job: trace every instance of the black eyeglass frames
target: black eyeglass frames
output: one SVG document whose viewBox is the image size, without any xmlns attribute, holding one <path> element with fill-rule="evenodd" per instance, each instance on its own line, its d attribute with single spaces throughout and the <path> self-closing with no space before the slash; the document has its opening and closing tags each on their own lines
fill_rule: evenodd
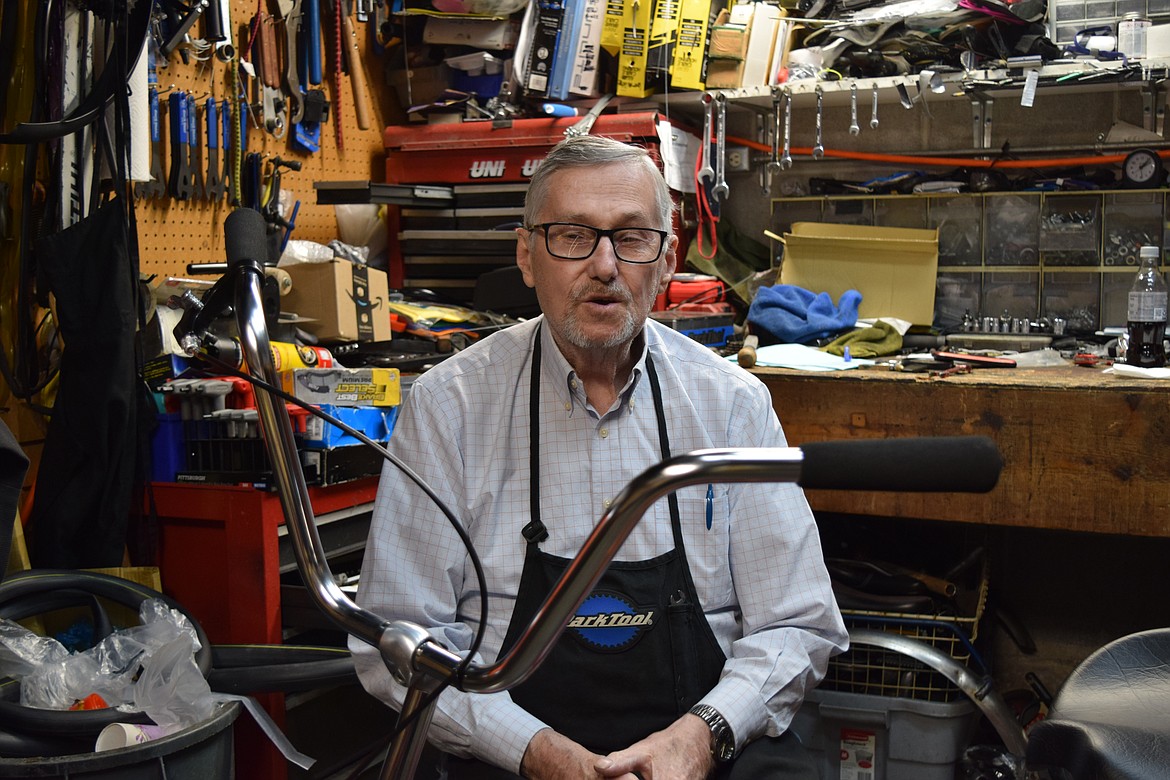
<svg viewBox="0 0 1170 780">
<path fill-rule="evenodd" d="M 586 259 L 594 253 L 602 237 L 609 237 L 616 257 L 621 261 L 633 264 L 646 264 L 655 262 L 660 256 L 669 232 L 651 228 L 632 227 L 609 229 L 602 229 L 583 224 L 563 222 L 547 222 L 525 227 L 530 231 L 538 229 L 544 231 L 546 248 L 550 255 L 559 259 L 574 260 Z"/>
</svg>

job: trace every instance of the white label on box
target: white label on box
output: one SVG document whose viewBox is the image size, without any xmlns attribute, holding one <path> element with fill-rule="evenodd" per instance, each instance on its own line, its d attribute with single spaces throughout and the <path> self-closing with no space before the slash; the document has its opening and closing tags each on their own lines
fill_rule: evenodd
<svg viewBox="0 0 1170 780">
<path fill-rule="evenodd" d="M 876 736 L 875 732 L 856 729 L 844 728 L 840 730 L 840 763 L 839 780 L 874 780 L 875 776 L 874 764 L 876 753 Z"/>
</svg>

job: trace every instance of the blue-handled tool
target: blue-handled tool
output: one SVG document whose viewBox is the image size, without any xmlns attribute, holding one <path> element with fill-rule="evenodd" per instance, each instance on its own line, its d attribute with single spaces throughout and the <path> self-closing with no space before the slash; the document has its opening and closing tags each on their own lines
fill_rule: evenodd
<svg viewBox="0 0 1170 780">
<path fill-rule="evenodd" d="M 165 194 L 165 183 L 166 177 L 163 164 L 162 121 L 158 91 L 155 87 L 151 87 L 148 92 L 150 119 L 151 151 L 151 180 L 143 184 L 142 193 L 144 197 L 151 199 L 160 198 Z"/>
<path fill-rule="evenodd" d="M 578 115 L 578 110 L 568 105 L 546 102 L 541 104 L 541 113 L 558 118 L 567 117 L 574 117 Z"/>
<path fill-rule="evenodd" d="M 202 169 L 199 163 L 201 128 L 198 118 L 197 102 L 193 93 L 189 93 L 187 99 L 188 127 L 188 149 L 189 161 L 188 165 L 191 175 L 191 182 L 190 197 L 194 199 L 204 199 L 206 195 Z"/>
<path fill-rule="evenodd" d="M 219 153 L 221 128 L 216 100 L 212 97 L 208 97 L 205 106 L 206 131 L 207 135 L 207 172 L 205 184 L 206 198 L 213 202 L 221 200 L 226 190 L 220 167 Z"/>
<path fill-rule="evenodd" d="M 319 0 L 302 0 L 302 5 L 305 15 L 305 22 L 301 30 L 306 34 L 301 37 L 305 41 L 306 51 L 305 63 L 308 82 L 315 86 L 321 84 L 322 78 L 320 13 Z"/>
</svg>

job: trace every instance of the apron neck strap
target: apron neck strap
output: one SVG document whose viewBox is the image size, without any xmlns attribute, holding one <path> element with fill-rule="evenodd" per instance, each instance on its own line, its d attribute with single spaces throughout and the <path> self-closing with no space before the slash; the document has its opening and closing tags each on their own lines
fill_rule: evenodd
<svg viewBox="0 0 1170 780">
<path fill-rule="evenodd" d="M 542 360 L 541 337 L 542 325 L 536 329 L 531 366 L 530 393 L 530 521 L 521 531 L 529 545 L 537 545 L 548 538 L 548 532 L 540 517 L 539 458 L 539 398 Z M 647 345 L 646 369 L 651 389 L 656 415 L 661 457 L 664 461 L 670 457 L 670 446 L 660 385 L 651 354 Z M 676 495 L 673 491 L 667 496 L 675 547 L 685 556 L 682 536 L 680 513 Z"/>
</svg>

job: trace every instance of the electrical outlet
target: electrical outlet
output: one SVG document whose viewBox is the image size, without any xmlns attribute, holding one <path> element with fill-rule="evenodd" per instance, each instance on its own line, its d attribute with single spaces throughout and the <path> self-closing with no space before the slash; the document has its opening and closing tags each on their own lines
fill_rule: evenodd
<svg viewBox="0 0 1170 780">
<path fill-rule="evenodd" d="M 734 146 L 728 146 L 726 149 L 726 170 L 729 172 L 748 172 L 751 168 L 750 150 L 746 147 Z"/>
</svg>

